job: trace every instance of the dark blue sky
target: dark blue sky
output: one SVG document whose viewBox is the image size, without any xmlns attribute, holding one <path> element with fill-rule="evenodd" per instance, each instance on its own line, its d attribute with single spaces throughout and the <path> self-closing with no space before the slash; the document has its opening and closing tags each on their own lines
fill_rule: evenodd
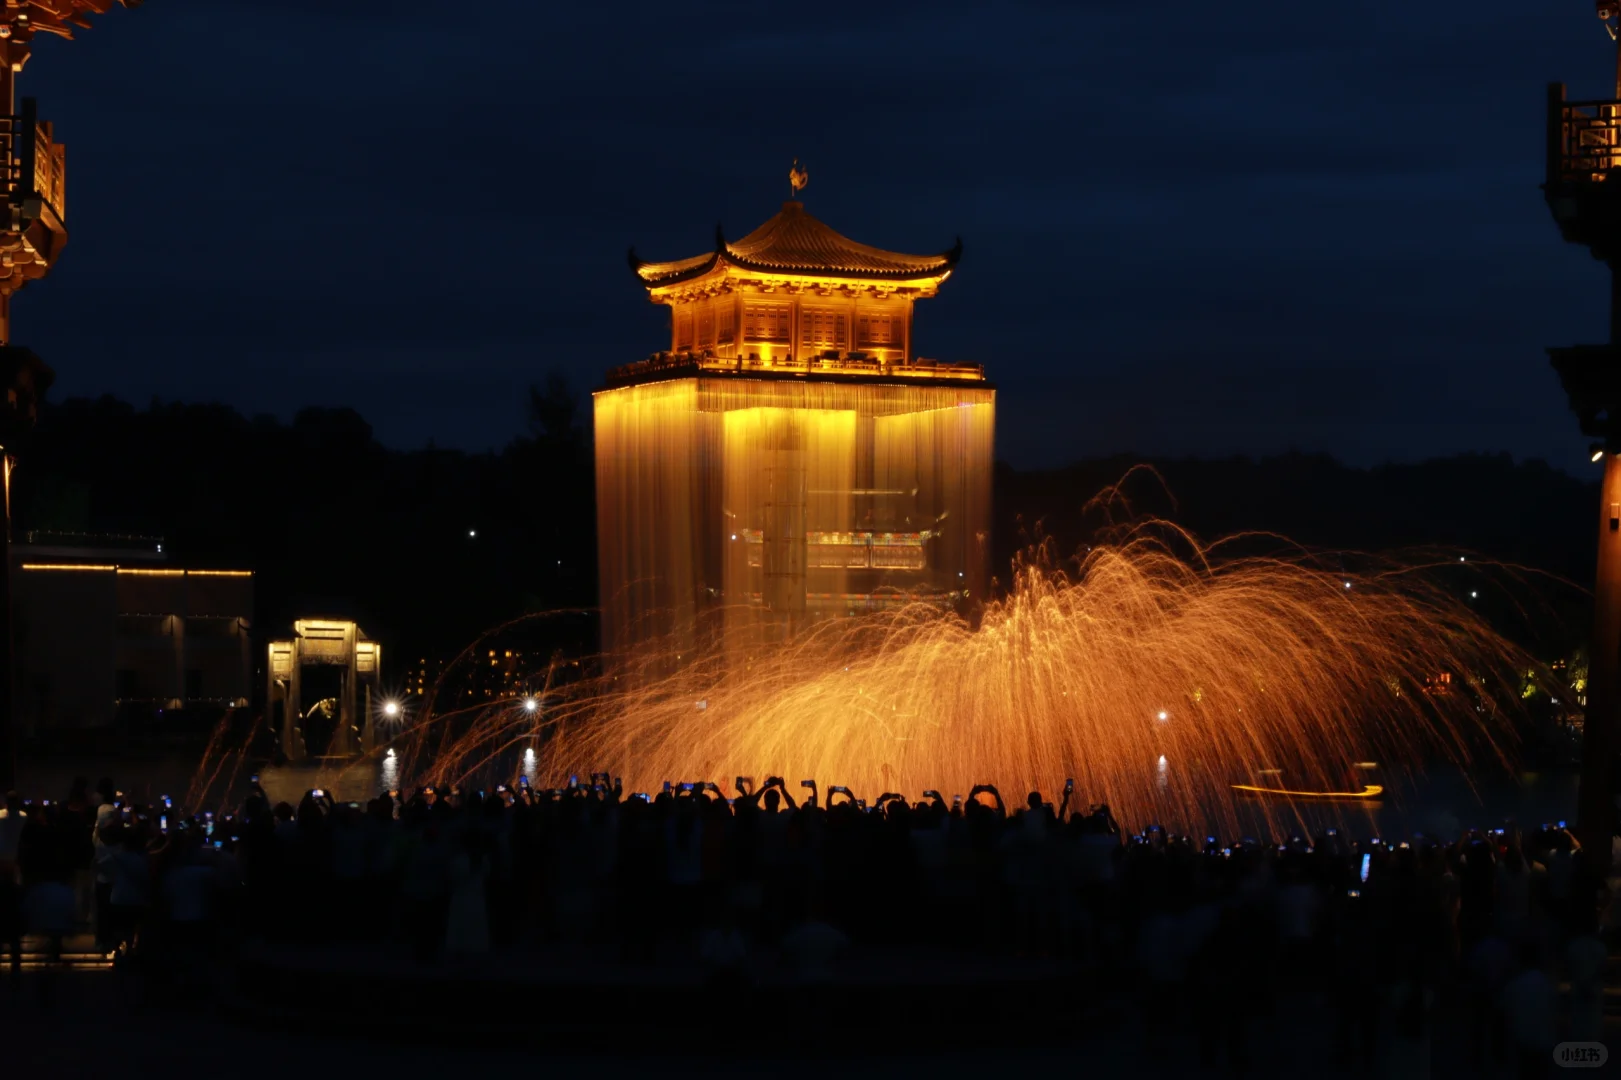
<svg viewBox="0 0 1621 1080">
<path fill-rule="evenodd" d="M 135 12 L 115 10 L 74 42 L 43 41 L 21 83 L 69 146 L 69 246 L 56 272 L 18 297 L 15 332 L 59 371 L 58 394 L 208 400 L 286 416 L 304 404 L 357 406 L 388 445 L 499 446 L 523 427 L 523 386 L 557 367 L 582 386 L 665 343 L 664 311 L 649 304 L 624 265 L 627 245 L 654 259 L 707 251 L 717 220 L 738 237 L 777 210 L 794 156 L 809 165 L 808 210 L 858 241 L 929 253 L 965 240 L 963 263 L 937 299 L 919 305 L 920 353 L 987 364 L 1000 388 L 998 451 L 1023 466 L 1120 451 L 1148 454 L 1326 450 L 1357 463 L 1499 449 L 1577 469 L 1586 458 L 1543 346 L 1603 339 L 1606 275 L 1583 251 L 1562 245 L 1540 198 L 1544 83 L 1563 77 L 1576 97 L 1606 95 L 1613 55 L 1589 2 L 1329 5 L 1265 0 L 1223 5 L 1142 4 L 1139 0 L 896 1 L 865 5 L 394 0 L 154 0 Z"/>
</svg>

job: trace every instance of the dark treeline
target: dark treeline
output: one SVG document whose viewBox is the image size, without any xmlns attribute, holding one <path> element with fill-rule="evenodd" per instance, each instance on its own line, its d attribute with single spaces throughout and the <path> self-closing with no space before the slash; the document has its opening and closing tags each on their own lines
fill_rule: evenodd
<svg viewBox="0 0 1621 1080">
<path fill-rule="evenodd" d="M 386 647 L 386 669 L 419 656 L 448 657 L 484 629 L 528 612 L 596 603 L 593 482 L 588 401 L 557 377 L 531 390 L 529 432 L 498 452 L 474 454 L 448 449 L 390 450 L 378 444 L 365 420 L 351 409 L 305 409 L 288 424 L 268 416 L 247 417 L 224 405 L 155 403 L 141 410 L 109 397 L 49 405 L 15 475 L 16 530 L 162 535 L 173 560 L 189 565 L 256 569 L 259 632 L 279 633 L 299 614 L 349 614 Z M 1276 532 L 1315 548 L 1375 551 L 1443 544 L 1587 584 L 1592 568 L 1596 478 L 1575 478 L 1540 463 L 1484 454 L 1358 470 L 1324 455 L 1292 454 L 1268 458 L 1154 461 L 1159 476 L 1136 472 L 1123 487 L 1135 512 L 1167 516 L 1206 539 L 1249 529 Z M 1010 559 L 1034 536 L 1047 535 L 1061 555 L 1089 543 L 1103 519 L 1084 505 L 1143 459 L 1123 456 L 1037 472 L 996 467 L 995 565 L 1003 582 Z M 1545 651 L 1577 644 L 1585 630 L 1579 592 L 1549 586 L 1548 602 L 1565 624 L 1550 640 L 1544 625 L 1535 644 Z"/>
<path fill-rule="evenodd" d="M 576 395 L 559 378 L 531 391 L 529 432 L 497 453 L 472 454 L 449 449 L 390 450 L 377 443 L 369 425 L 352 409 L 305 408 L 288 424 L 268 416 L 246 417 L 223 405 L 154 403 L 144 411 L 112 398 L 67 401 L 47 407 L 15 474 L 15 536 L 35 530 L 160 535 L 172 560 L 183 565 L 255 569 L 258 634 L 285 633 L 292 619 L 305 615 L 348 615 L 385 648 L 385 671 L 396 676 L 406 662 L 451 656 L 482 629 L 527 612 L 595 604 L 594 504 L 588 416 Z"/>
</svg>

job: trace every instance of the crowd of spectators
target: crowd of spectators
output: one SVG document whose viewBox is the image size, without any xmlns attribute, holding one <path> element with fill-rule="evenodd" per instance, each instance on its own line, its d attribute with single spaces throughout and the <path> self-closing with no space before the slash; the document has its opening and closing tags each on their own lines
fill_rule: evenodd
<svg viewBox="0 0 1621 1080">
<path fill-rule="evenodd" d="M 66 801 L 28 803 L 11 794 L 0 822 L 0 943 L 15 965 L 23 930 L 55 947 L 78 926 L 92 927 L 98 948 L 125 961 L 154 956 L 181 974 L 210 970 L 243 938 L 304 943 L 395 941 L 427 965 L 520 945 L 575 941 L 618 950 L 627 966 L 700 962 L 711 979 L 745 983 L 768 952 L 806 982 L 835 979 L 845 949 L 895 945 L 1026 957 L 1077 973 L 1077 993 L 1130 990 L 1168 1020 L 1194 1028 L 1205 1056 L 1241 1064 L 1249 1054 L 1245 1018 L 1283 994 L 1312 996 L 1333 1019 L 1340 1056 L 1367 1062 L 1381 1039 L 1420 1045 L 1439 994 L 1460 1005 L 1472 1053 L 1541 1068 L 1556 1041 L 1598 1039 L 1602 1022 L 1610 852 L 1593 858 L 1562 825 L 1467 832 L 1450 842 L 1353 840 L 1331 829 L 1281 842 L 1123 831 L 1106 805 L 1074 809 L 1068 784 L 1055 804 L 1033 792 L 1011 813 L 993 786 L 948 801 L 931 790 L 918 802 L 887 792 L 868 805 L 843 788 L 791 787 L 780 778 L 738 779 L 731 799 L 714 784 L 667 784 L 655 795 L 627 794 L 606 774 L 545 791 L 520 782 L 485 792 L 425 789 L 346 804 L 313 789 L 296 805 L 272 802 L 256 784 L 241 806 L 214 812 L 127 801 L 109 781 L 75 784 Z"/>
</svg>

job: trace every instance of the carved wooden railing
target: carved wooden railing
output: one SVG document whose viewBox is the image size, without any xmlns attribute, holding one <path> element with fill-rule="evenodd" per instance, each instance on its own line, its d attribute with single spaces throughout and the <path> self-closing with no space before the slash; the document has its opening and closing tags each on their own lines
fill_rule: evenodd
<svg viewBox="0 0 1621 1080">
<path fill-rule="evenodd" d="M 640 380 L 658 374 L 734 373 L 800 375 L 856 375 L 908 379 L 984 381 L 984 365 L 943 363 L 919 358 L 910 362 L 886 361 L 858 356 L 759 359 L 747 357 L 720 357 L 691 353 L 660 353 L 641 361 L 614 368 L 607 375 L 608 385 Z"/>
<path fill-rule="evenodd" d="M 38 121 L 34 99 L 23 99 L 21 111 L 17 115 L 0 118 L 0 183 L 10 204 L 22 209 L 25 221 L 38 220 L 44 208 L 49 208 L 58 222 L 65 223 L 65 146 L 54 141 L 51 124 Z"/>
<path fill-rule="evenodd" d="M 1570 183 L 1592 183 L 1605 181 L 1612 171 L 1621 166 L 1621 100 L 1565 101 L 1563 84 L 1554 84 L 1549 87 L 1547 137 L 1547 182 L 1551 188 Z"/>
</svg>

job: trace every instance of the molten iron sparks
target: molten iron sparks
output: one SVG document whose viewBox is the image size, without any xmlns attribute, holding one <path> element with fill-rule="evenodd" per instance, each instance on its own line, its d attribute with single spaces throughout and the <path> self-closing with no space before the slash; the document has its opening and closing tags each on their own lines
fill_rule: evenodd
<svg viewBox="0 0 1621 1080">
<path fill-rule="evenodd" d="M 1181 534 L 1136 530 L 1115 546 L 1096 546 L 1069 575 L 1033 562 L 1019 567 L 1009 595 L 986 606 L 978 626 L 923 604 L 859 619 L 819 623 L 790 644 L 744 657 L 722 646 L 672 673 L 640 680 L 621 663 L 608 668 L 621 674 L 546 687 L 541 710 L 525 711 L 519 700 L 495 709 L 435 717 L 414 729 L 407 771 L 444 784 L 493 772 L 510 777 L 519 754 L 534 748 L 541 786 L 608 768 L 624 777 L 626 790 L 655 790 L 663 779 L 726 782 L 734 775 L 807 777 L 872 798 L 881 792 L 965 792 L 976 783 L 997 783 L 1012 805 L 1028 789 L 1052 793 L 1073 776 L 1079 801 L 1108 801 L 1121 821 L 1237 826 L 1235 784 L 1281 768 L 1287 792 L 1356 789 L 1356 765 L 1371 757 L 1400 769 L 1438 756 L 1465 766 L 1482 759 L 1504 765 L 1508 729 L 1500 708 L 1511 708 L 1527 658 L 1414 567 L 1385 566 L 1354 576 L 1309 556 L 1225 558 Z M 648 671 L 668 671 L 667 658 L 643 656 Z"/>
</svg>

